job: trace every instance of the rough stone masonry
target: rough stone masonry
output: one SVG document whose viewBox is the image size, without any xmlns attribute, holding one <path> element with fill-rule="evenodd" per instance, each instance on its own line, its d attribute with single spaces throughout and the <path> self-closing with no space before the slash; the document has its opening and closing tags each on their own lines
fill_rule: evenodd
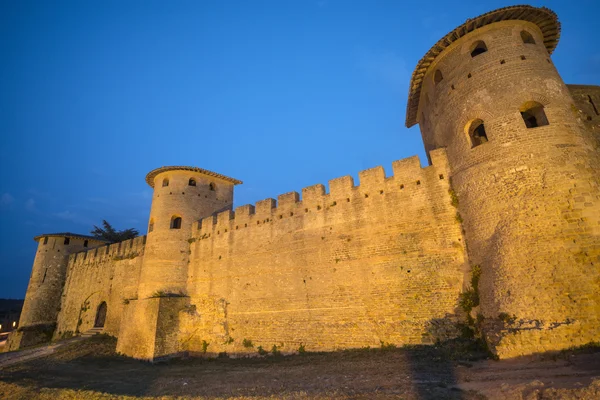
<svg viewBox="0 0 600 400">
<path fill-rule="evenodd" d="M 232 209 L 234 186 L 242 182 L 201 168 L 177 166 L 159 168 L 149 173 L 146 180 L 154 190 L 147 235 L 120 243 L 108 244 L 86 236 L 67 233 L 41 235 L 18 331 L 10 337 L 9 350 L 85 332 L 95 326 L 118 338 L 118 352 L 147 361 L 181 354 L 216 355 L 223 352 L 241 355 L 267 351 L 331 350 L 383 345 L 426 344 L 458 336 L 467 328 L 484 338 L 494 353 L 503 358 L 572 347 L 600 339 L 600 86 L 565 85 L 550 58 L 561 33 L 556 14 L 545 8 L 513 5 L 468 20 L 436 43 L 418 63 L 410 83 L 406 126 L 419 123 L 430 164 L 423 169 L 417 156 L 395 162 L 389 177 L 380 166 L 359 173 L 359 183 L 348 176 L 293 192 Z"/>
</svg>

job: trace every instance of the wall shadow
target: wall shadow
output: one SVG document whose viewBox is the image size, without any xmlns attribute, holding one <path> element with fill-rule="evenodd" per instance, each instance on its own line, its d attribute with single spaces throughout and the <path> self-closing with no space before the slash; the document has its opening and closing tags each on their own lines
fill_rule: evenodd
<svg viewBox="0 0 600 400">
<path fill-rule="evenodd" d="M 59 389 L 88 390 L 122 396 L 188 396 L 223 397 L 248 396 L 280 397 L 297 395 L 315 397 L 332 395 L 362 398 L 473 399 L 480 398 L 471 393 L 464 392 L 457 387 L 456 367 L 474 357 L 467 342 L 449 341 L 430 346 L 422 345 L 399 348 L 384 344 L 379 348 L 372 348 L 283 356 L 203 359 L 199 358 L 175 359 L 153 364 L 117 355 L 114 350 L 117 340 L 107 337 L 94 337 L 69 348 L 67 344 L 51 356 L 12 366 L 0 371 L 0 381 L 22 385 Z"/>
</svg>

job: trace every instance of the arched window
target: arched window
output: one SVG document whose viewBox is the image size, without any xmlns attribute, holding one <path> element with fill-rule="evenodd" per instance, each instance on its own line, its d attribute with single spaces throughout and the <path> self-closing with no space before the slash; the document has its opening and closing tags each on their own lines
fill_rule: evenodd
<svg viewBox="0 0 600 400">
<path fill-rule="evenodd" d="M 524 121 L 527 128 L 533 128 L 541 126 L 549 125 L 549 123 L 545 113 L 543 105 L 534 101 L 529 101 L 522 105 L 520 109 L 521 115 Z"/>
<path fill-rule="evenodd" d="M 148 227 L 148 231 L 149 233 L 153 231 L 154 225 L 154 221 L 155 220 L 151 219 Z"/>
<path fill-rule="evenodd" d="M 480 119 L 476 119 L 467 124 L 466 131 L 469 137 L 471 144 L 472 148 L 476 147 L 484 143 L 488 142 L 488 140 L 483 121 Z"/>
<path fill-rule="evenodd" d="M 520 32 L 520 35 L 522 39 L 523 43 L 528 44 L 536 44 L 536 43 L 532 35 L 528 32 L 524 30 Z"/>
<path fill-rule="evenodd" d="M 70 238 L 66 237 L 65 236 L 64 243 L 62 244 L 67 245 L 71 244 L 70 243 Z"/>
<path fill-rule="evenodd" d="M 182 218 L 177 216 L 173 216 L 171 220 L 170 230 L 171 229 L 179 229 L 181 228 Z"/>
<path fill-rule="evenodd" d="M 169 186 L 169 180 L 168 178 L 164 178 L 162 184 L 163 187 L 165 187 Z"/>
<path fill-rule="evenodd" d="M 435 71 L 434 76 L 434 82 L 436 85 L 443 80 L 443 75 L 441 71 L 439 69 Z"/>
<path fill-rule="evenodd" d="M 188 184 L 190 186 L 196 186 L 196 180 L 194 178 L 190 178 Z"/>
<path fill-rule="evenodd" d="M 471 57 L 475 57 L 483 53 L 487 52 L 487 47 L 484 41 L 477 41 L 472 45 L 471 50 Z"/>
<path fill-rule="evenodd" d="M 209 185 L 209 190 L 214 191 L 215 191 L 215 184 L 211 182 Z"/>
<path fill-rule="evenodd" d="M 88 240 L 84 240 L 83 247 L 88 247 Z"/>
</svg>

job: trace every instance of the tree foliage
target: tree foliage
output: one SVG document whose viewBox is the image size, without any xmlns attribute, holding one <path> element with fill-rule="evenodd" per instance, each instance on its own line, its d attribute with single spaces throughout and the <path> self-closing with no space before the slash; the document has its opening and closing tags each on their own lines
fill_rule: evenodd
<svg viewBox="0 0 600 400">
<path fill-rule="evenodd" d="M 105 220 L 103 220 L 102 225 L 102 229 L 94 224 L 94 230 L 91 231 L 91 233 L 94 237 L 114 243 L 119 242 L 137 237 L 140 233 L 135 228 L 131 228 L 119 231 L 113 228 L 112 225 Z"/>
</svg>

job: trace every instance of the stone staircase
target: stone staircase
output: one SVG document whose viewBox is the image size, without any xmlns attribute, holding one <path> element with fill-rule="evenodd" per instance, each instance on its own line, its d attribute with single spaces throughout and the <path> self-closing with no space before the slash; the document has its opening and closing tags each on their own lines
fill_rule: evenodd
<svg viewBox="0 0 600 400">
<path fill-rule="evenodd" d="M 103 329 L 103 327 L 95 327 L 81 334 L 81 337 L 84 338 L 92 337 L 93 336 L 102 333 Z"/>
</svg>

